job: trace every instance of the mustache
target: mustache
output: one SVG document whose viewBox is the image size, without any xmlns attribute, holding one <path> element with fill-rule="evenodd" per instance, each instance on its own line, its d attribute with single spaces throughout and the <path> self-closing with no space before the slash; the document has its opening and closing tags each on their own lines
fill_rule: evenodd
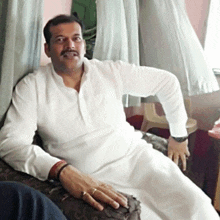
<svg viewBox="0 0 220 220">
<path fill-rule="evenodd" d="M 66 53 L 70 52 L 77 53 L 75 54 L 79 55 L 78 51 L 71 49 L 65 49 L 67 50 L 63 50 L 61 53 L 61 57 L 62 56 Z"/>
</svg>

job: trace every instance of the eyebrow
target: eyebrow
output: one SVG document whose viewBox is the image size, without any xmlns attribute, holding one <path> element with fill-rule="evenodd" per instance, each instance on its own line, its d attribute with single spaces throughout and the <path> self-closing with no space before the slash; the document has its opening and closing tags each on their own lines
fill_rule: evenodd
<svg viewBox="0 0 220 220">
<path fill-rule="evenodd" d="M 63 37 L 65 37 L 63 35 L 59 35 L 54 38 Z"/>
<path fill-rule="evenodd" d="M 82 34 L 75 34 L 72 36 L 82 36 Z"/>
<path fill-rule="evenodd" d="M 59 35 L 58 35 L 54 37 L 55 39 L 61 37 L 67 37 L 61 34 Z M 77 33 L 73 35 L 73 37 L 78 36 L 82 36 L 82 34 L 79 34 Z"/>
</svg>

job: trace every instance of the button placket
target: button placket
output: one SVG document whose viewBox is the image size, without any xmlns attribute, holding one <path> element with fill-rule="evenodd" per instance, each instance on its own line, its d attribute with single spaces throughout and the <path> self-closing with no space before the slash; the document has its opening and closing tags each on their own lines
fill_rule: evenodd
<svg viewBox="0 0 220 220">
<path fill-rule="evenodd" d="M 88 127 L 90 128 L 94 126 L 92 126 L 92 122 L 89 112 L 89 104 L 90 104 L 87 99 L 88 99 L 88 96 L 86 94 L 86 87 L 88 86 L 86 86 L 84 81 L 86 80 L 82 79 L 80 90 L 80 91 L 78 95 L 79 110 L 80 110 L 82 117 L 83 120 L 87 128 Z"/>
</svg>

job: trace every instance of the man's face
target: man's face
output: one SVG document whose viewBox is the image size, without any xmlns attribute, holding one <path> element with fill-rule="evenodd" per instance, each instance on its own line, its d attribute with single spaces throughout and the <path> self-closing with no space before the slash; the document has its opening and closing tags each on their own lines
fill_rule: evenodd
<svg viewBox="0 0 220 220">
<path fill-rule="evenodd" d="M 77 22 L 73 22 L 71 23 L 65 23 L 50 27 L 51 37 L 50 42 L 50 46 L 47 44 L 45 44 L 45 52 L 47 56 L 51 58 L 54 68 L 57 73 L 66 73 L 76 71 L 82 69 L 83 62 L 83 58 L 85 54 L 86 50 L 86 46 L 82 36 L 82 31 L 80 26 Z"/>
</svg>

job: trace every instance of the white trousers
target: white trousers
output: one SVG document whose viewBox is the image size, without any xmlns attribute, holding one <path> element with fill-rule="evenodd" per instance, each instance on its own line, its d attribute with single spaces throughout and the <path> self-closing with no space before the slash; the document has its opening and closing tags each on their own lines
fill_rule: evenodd
<svg viewBox="0 0 220 220">
<path fill-rule="evenodd" d="M 210 198 L 189 179 L 185 176 L 175 164 L 168 158 L 158 151 L 153 149 L 151 145 L 141 141 L 137 147 L 133 146 L 127 154 L 126 156 L 110 164 L 103 166 L 103 168 L 92 174 L 95 177 L 101 181 L 112 185 L 116 190 L 130 194 L 137 198 L 141 203 L 141 219 L 144 220 L 219 220 L 219 216 L 212 206 Z"/>
</svg>

